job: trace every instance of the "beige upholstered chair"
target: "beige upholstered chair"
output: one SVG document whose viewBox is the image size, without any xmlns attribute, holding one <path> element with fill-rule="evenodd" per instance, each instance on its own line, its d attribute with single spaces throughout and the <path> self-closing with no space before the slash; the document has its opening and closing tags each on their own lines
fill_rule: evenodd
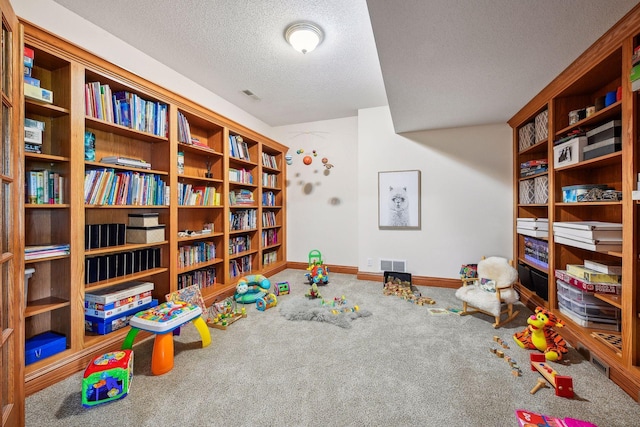
<svg viewBox="0 0 640 427">
<path fill-rule="evenodd" d="M 477 278 L 462 278 L 463 286 L 456 291 L 455 296 L 463 302 L 463 310 L 461 314 L 483 313 L 495 317 L 494 329 L 502 326 L 515 318 L 520 311 L 514 311 L 513 304 L 519 300 L 519 296 L 513 286 L 517 280 L 518 274 L 511 261 L 501 257 L 488 257 L 481 260 L 477 266 Z"/>
</svg>

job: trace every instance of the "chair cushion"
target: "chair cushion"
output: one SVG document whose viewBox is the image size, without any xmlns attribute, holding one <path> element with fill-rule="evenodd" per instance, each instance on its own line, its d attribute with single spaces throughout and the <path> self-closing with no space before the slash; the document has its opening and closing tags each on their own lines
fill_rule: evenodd
<svg viewBox="0 0 640 427">
<path fill-rule="evenodd" d="M 511 266 L 506 258 L 493 256 L 494 257 L 489 257 L 483 260 L 478 263 L 478 277 L 481 279 L 490 279 L 495 281 L 497 289 L 507 287 L 515 283 L 518 277 L 517 270 Z"/>
</svg>

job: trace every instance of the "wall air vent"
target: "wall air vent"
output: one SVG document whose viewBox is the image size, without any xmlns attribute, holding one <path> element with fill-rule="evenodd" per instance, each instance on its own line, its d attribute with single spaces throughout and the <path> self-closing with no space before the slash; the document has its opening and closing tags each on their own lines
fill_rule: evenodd
<svg viewBox="0 0 640 427">
<path fill-rule="evenodd" d="M 246 90 L 242 90 L 242 93 L 246 95 L 253 100 L 258 101 L 261 99 L 250 90 L 248 89 L 244 89 Z"/>
<path fill-rule="evenodd" d="M 380 271 L 406 272 L 406 260 L 400 260 L 380 259 L 379 267 Z"/>
</svg>

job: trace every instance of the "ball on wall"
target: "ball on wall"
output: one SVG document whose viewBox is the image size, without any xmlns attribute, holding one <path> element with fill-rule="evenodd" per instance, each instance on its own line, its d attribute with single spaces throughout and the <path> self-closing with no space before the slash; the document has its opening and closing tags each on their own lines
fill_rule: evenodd
<svg viewBox="0 0 640 427">
<path fill-rule="evenodd" d="M 310 165 L 312 162 L 312 157 L 308 155 L 303 158 L 303 163 L 306 165 Z"/>
<path fill-rule="evenodd" d="M 288 153 L 285 157 L 285 162 L 286 160 L 287 165 L 292 165 L 293 161 L 292 163 L 292 156 L 289 154 Z"/>
</svg>

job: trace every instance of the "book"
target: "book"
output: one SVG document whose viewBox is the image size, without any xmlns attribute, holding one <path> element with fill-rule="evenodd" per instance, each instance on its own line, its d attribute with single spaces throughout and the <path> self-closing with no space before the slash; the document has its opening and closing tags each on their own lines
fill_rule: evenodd
<svg viewBox="0 0 640 427">
<path fill-rule="evenodd" d="M 577 240 L 569 238 L 554 234 L 554 241 L 557 243 L 580 248 L 593 251 L 600 252 L 620 252 L 622 249 L 622 243 L 597 243 L 599 242 L 589 243 L 582 240 Z"/>
<path fill-rule="evenodd" d="M 571 275 L 565 270 L 555 269 L 555 277 L 565 283 L 583 291 L 594 293 L 594 292 L 606 294 L 620 295 L 622 288 L 620 284 L 602 283 L 596 283 Z"/>
<path fill-rule="evenodd" d="M 102 157 L 100 161 L 102 163 L 113 164 L 123 166 L 134 167 L 138 168 L 151 169 L 151 164 L 143 160 L 139 159 L 135 159 L 126 157 L 116 156 L 108 156 L 106 157 Z"/>
<path fill-rule="evenodd" d="M 587 268 L 583 265 L 571 264 L 567 264 L 566 269 L 567 273 L 586 280 L 590 282 L 609 283 L 615 284 L 620 283 L 620 276 L 611 274 L 601 273 Z"/>
<path fill-rule="evenodd" d="M 599 261 L 589 260 L 584 260 L 584 265 L 585 267 L 598 272 L 607 274 L 622 275 L 622 263 L 615 263 Z"/>
<path fill-rule="evenodd" d="M 105 304 L 121 300 L 125 298 L 143 293 L 154 289 L 154 283 L 150 282 L 145 282 L 133 281 L 107 288 L 104 288 L 94 291 L 85 292 L 85 304 L 87 301 L 91 302 Z"/>
</svg>

